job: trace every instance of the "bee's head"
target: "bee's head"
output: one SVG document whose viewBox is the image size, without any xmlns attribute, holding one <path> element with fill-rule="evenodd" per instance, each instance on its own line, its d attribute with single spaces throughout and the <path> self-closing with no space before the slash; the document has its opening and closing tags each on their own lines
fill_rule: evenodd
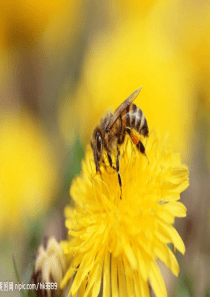
<svg viewBox="0 0 210 297">
<path fill-rule="evenodd" d="M 99 163 L 101 159 L 102 155 L 103 146 L 102 135 L 99 129 L 95 128 L 97 129 L 94 129 L 93 134 L 91 140 L 91 146 L 93 150 L 94 157 L 94 161 L 96 166 L 96 172 L 100 171 L 99 168 Z"/>
</svg>

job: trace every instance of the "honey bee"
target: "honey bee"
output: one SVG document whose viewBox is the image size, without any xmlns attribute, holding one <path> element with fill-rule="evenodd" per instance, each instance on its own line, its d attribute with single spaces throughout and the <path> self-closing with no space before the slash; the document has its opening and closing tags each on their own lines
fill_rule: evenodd
<svg viewBox="0 0 210 297">
<path fill-rule="evenodd" d="M 149 131 L 147 121 L 142 110 L 133 103 L 135 99 L 139 94 L 142 88 L 141 87 L 135 91 L 118 107 L 114 113 L 109 112 L 103 117 L 101 119 L 98 125 L 93 131 L 91 142 L 91 146 L 93 150 L 94 160 L 96 168 L 96 172 L 100 172 L 100 168 L 105 162 L 104 157 L 104 153 L 108 154 L 107 155 L 109 164 L 117 172 L 118 176 L 118 180 L 122 193 L 122 181 L 121 179 L 119 162 L 120 152 L 119 148 L 123 143 L 125 139 L 126 133 L 129 135 L 132 141 L 136 146 L 139 151 L 146 156 L 145 148 L 143 144 L 140 139 L 140 134 L 147 138 Z M 114 152 L 116 155 L 116 168 L 113 164 L 112 158 L 111 156 Z"/>
</svg>

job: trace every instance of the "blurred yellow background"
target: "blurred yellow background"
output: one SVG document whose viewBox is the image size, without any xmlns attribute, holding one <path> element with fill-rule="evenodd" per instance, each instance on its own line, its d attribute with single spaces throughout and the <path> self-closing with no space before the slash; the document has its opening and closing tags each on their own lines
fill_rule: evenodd
<svg viewBox="0 0 210 297">
<path fill-rule="evenodd" d="M 161 135 L 168 134 L 171 147 L 181 153 L 182 159 L 190 168 L 190 186 L 181 197 L 187 208 L 187 218 L 179 221 L 177 227 L 186 245 L 186 255 L 179 257 L 180 274 L 177 279 L 162 268 L 169 296 L 210 296 L 210 211 L 210 185 L 210 33 L 210 1 L 159 0 L 147 1 L 106 0 L 102 1 L 91 0 L 87 1 L 47 0 L 35 2 L 31 0 L 9 1 L 3 0 L 0 5 L 0 184 L 0 237 L 1 241 L 0 266 L 0 281 L 11 280 L 17 282 L 12 261 L 12 253 L 14 255 L 21 278 L 25 280 L 29 279 L 37 247 L 47 237 L 54 234 L 58 240 L 65 238 L 66 232 L 64 225 L 63 210 L 69 199 L 69 190 L 72 179 L 80 172 L 80 165 L 93 128 L 107 109 L 114 109 L 137 88 L 143 86 L 142 90 L 135 102 L 144 112 L 150 129 L 155 127 Z"/>
</svg>

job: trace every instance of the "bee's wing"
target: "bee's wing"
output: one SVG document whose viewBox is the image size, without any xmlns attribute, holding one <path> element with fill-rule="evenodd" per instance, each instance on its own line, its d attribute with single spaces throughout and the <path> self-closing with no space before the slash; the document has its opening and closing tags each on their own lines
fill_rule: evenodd
<svg viewBox="0 0 210 297">
<path fill-rule="evenodd" d="M 121 104 L 116 110 L 113 116 L 113 117 L 109 123 L 106 129 L 109 130 L 110 130 L 116 121 L 125 109 L 133 102 L 140 92 L 142 88 L 141 86 L 140 88 L 136 90 Z"/>
</svg>

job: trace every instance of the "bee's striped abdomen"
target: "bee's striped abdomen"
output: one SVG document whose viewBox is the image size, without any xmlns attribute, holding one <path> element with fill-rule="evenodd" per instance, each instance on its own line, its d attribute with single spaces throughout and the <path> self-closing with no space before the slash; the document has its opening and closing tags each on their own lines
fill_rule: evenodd
<svg viewBox="0 0 210 297">
<path fill-rule="evenodd" d="M 148 136 L 149 130 L 148 132 L 148 127 L 146 119 L 141 109 L 134 104 L 131 104 L 122 114 L 121 120 L 122 122 L 122 126 L 129 128 L 133 128 L 134 129 L 138 132 L 144 136 Z"/>
</svg>

